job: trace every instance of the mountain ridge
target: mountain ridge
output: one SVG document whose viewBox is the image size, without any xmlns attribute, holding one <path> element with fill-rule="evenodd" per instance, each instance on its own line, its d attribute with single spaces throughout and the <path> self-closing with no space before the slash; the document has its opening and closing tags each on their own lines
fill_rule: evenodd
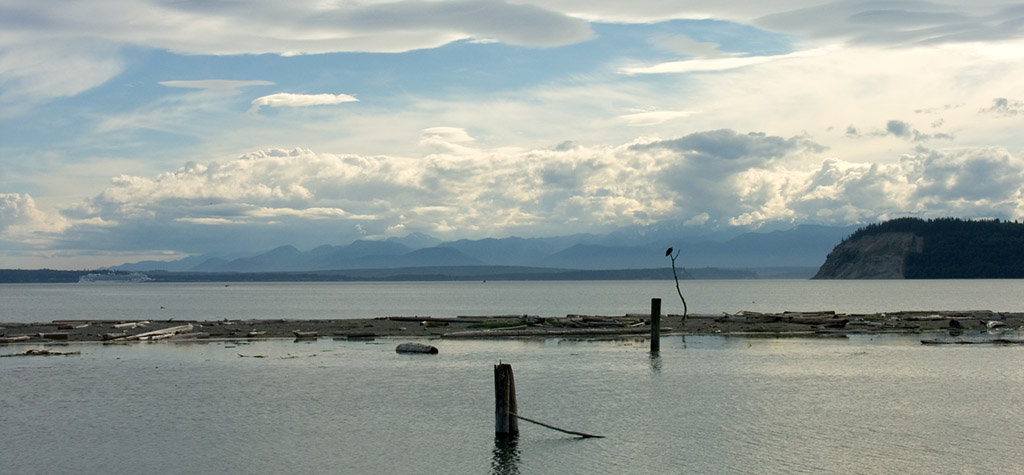
<svg viewBox="0 0 1024 475">
<path fill-rule="evenodd" d="M 513 237 L 441 242 L 433 246 L 413 248 L 402 242 L 428 244 L 434 241 L 428 235 L 409 235 L 410 239 L 358 240 L 344 246 L 322 245 L 307 251 L 301 251 L 290 245 L 283 245 L 260 254 L 232 259 L 210 256 L 198 264 L 195 256 L 168 262 L 146 261 L 115 266 L 111 269 L 131 271 L 208 272 L 289 272 L 402 267 L 492 265 L 544 267 L 583 270 L 601 270 L 659 268 L 669 264 L 663 250 L 670 246 L 681 251 L 676 266 L 694 268 L 819 267 L 835 244 L 852 232 L 855 228 L 801 225 L 788 230 L 733 234 L 708 235 L 671 238 L 668 231 L 660 230 L 641 238 L 641 232 L 602 236 L 585 234 L 550 237 Z"/>
</svg>

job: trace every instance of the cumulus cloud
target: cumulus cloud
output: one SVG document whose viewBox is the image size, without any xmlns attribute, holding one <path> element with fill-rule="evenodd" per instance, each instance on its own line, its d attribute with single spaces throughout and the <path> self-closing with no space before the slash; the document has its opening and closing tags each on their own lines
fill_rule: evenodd
<svg viewBox="0 0 1024 475">
<path fill-rule="evenodd" d="M 255 113 L 263 106 L 272 107 L 304 107 L 320 105 L 328 105 L 359 101 L 355 97 L 345 94 L 305 94 L 277 93 L 254 99 L 251 103 L 252 107 L 248 112 Z"/>
<path fill-rule="evenodd" d="M 634 146 L 635 149 L 663 148 L 673 150 L 690 156 L 702 161 L 721 159 L 763 162 L 769 159 L 781 157 L 797 149 L 804 148 L 821 151 L 821 146 L 803 138 L 795 137 L 788 139 L 755 132 L 740 134 L 732 130 L 723 129 L 714 131 L 695 133 L 684 137 L 668 140 L 661 140 Z"/>
<path fill-rule="evenodd" d="M 954 140 L 953 136 L 945 133 L 925 134 L 914 128 L 908 122 L 897 120 L 891 120 L 887 122 L 885 131 L 883 135 L 887 134 L 904 139 L 916 142 L 925 141 L 935 139 Z M 942 126 L 942 122 L 933 122 L 934 127 Z"/>
<path fill-rule="evenodd" d="M 68 220 L 57 214 L 44 211 L 38 208 L 32 197 L 27 194 L 10 194 L 0 193 L 0 242 L 5 243 L 4 247 L 11 249 L 24 246 L 33 247 L 46 245 L 52 243 L 52 236 L 66 230 L 70 225 Z"/>
<path fill-rule="evenodd" d="M 719 130 L 691 134 L 668 140 L 645 140 L 614 146 L 577 146 L 555 150 L 464 149 L 460 154 L 439 153 L 419 158 L 324 154 L 302 149 L 258 151 L 228 162 L 188 163 L 180 169 L 151 177 L 119 176 L 110 188 L 79 207 L 63 211 L 69 222 L 50 228 L 62 232 L 66 244 L 74 248 L 173 249 L 183 252 L 244 247 L 266 248 L 285 243 L 308 247 L 366 237 L 419 231 L 448 238 L 593 232 L 666 220 L 681 220 L 688 226 L 758 226 L 775 222 L 858 223 L 903 213 L 1024 218 L 1024 159 L 997 148 L 950 151 L 920 149 L 895 163 L 875 164 L 826 158 L 809 165 L 805 158 L 820 157 L 824 149 L 805 138 Z M 430 133 L 472 143 L 460 128 L 433 128 Z M 8 197 L 6 221 L 26 213 L 8 211 L 24 208 L 25 196 Z"/>
<path fill-rule="evenodd" d="M 992 100 L 992 104 L 990 107 L 981 109 L 979 112 L 983 114 L 991 114 L 1004 117 L 1012 117 L 1020 115 L 1024 115 L 1024 101 L 1016 100 L 1012 100 L 1005 98 L 997 98 Z"/>
<path fill-rule="evenodd" d="M 1018 178 L 1024 174 L 1024 157 L 1014 156 L 1004 149 L 990 148 L 949 151 L 922 149 L 901 158 L 898 163 L 886 164 L 856 163 L 833 158 L 824 160 L 817 169 L 778 169 L 761 176 L 751 176 L 747 187 L 765 186 L 771 189 L 787 210 L 800 220 L 809 220 L 825 223 L 852 223 L 869 222 L 900 215 L 986 217 L 996 216 L 1005 219 L 1019 219 L 1024 216 L 1024 186 Z M 770 200 L 766 200 L 750 214 L 771 215 Z"/>
</svg>

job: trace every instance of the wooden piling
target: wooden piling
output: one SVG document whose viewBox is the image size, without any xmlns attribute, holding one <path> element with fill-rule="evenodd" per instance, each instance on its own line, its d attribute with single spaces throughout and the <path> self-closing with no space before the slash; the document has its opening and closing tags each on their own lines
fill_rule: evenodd
<svg viewBox="0 0 1024 475">
<path fill-rule="evenodd" d="M 496 436 L 512 437 L 517 436 L 519 432 L 517 413 L 517 406 L 513 371 L 510 364 L 500 364 L 494 366 L 496 432 Z"/>
<path fill-rule="evenodd" d="M 661 298 L 651 298 L 651 343 L 650 352 L 660 352 L 660 324 Z"/>
</svg>

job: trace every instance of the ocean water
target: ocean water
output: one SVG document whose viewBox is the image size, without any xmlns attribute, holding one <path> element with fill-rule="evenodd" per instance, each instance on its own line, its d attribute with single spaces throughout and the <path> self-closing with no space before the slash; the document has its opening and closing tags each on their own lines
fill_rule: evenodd
<svg viewBox="0 0 1024 475">
<path fill-rule="evenodd" d="M 1024 458 L 1024 346 L 923 346 L 916 335 L 862 336 L 843 338 L 750 338 L 715 336 L 664 337 L 660 353 L 652 357 L 645 337 L 582 341 L 569 339 L 423 341 L 439 347 L 439 355 L 401 355 L 393 351 L 399 340 L 290 342 L 286 341 L 179 343 L 164 342 L 122 345 L 76 344 L 48 348 L 82 353 L 74 356 L 0 358 L 0 468 L 10 474 L 281 474 L 357 474 L 832 473 L 855 474 L 930 473 L 1022 473 Z M 494 439 L 493 364 L 510 363 L 514 369 L 520 414 L 557 426 L 606 436 L 602 439 L 580 439 L 522 421 L 517 441 L 508 445 Z M 0 347 L 2 355 L 28 347 Z"/>
<path fill-rule="evenodd" d="M 399 355 L 393 350 L 402 340 L 292 342 L 288 341 L 0 346 L 0 355 L 36 348 L 81 352 L 72 356 L 0 358 L 0 473 L 35 474 L 280 474 L 350 474 L 834 473 L 1024 473 L 1024 346 L 923 346 L 920 335 L 857 335 L 846 338 L 757 338 L 714 336 L 666 336 L 652 357 L 647 338 L 487 340 L 423 340 L 440 348 L 439 355 Z M 648 311 L 651 297 L 663 298 L 666 314 L 679 304 L 672 281 L 540 282 L 41 285 L 0 285 L 0 322 L 98 318 L 137 319 L 351 318 L 396 315 L 566 314 L 571 313 L 617 314 Z M 873 312 L 900 310 L 967 310 L 1024 311 L 1024 280 L 983 281 L 684 281 L 681 286 L 693 313 L 814 310 Z M 521 414 L 553 425 L 607 437 L 583 440 L 523 422 L 521 436 L 510 445 L 494 440 L 493 364 L 512 363 Z"/>
<path fill-rule="evenodd" d="M 664 313 L 683 313 L 673 281 L 490 282 L 283 283 L 87 284 L 0 284 L 0 322 L 43 322 L 57 320 L 118 319 L 169 320 L 373 318 L 388 316 L 435 316 L 523 314 L 560 317 L 569 314 L 617 315 L 650 312 L 650 298 L 662 298 Z M 1024 312 L 1024 280 L 903 280 L 863 281 L 767 280 L 698 280 L 680 282 L 690 313 L 733 313 L 745 310 L 765 312 L 830 310 L 849 313 L 868 313 L 907 310 L 985 310 Z"/>
</svg>

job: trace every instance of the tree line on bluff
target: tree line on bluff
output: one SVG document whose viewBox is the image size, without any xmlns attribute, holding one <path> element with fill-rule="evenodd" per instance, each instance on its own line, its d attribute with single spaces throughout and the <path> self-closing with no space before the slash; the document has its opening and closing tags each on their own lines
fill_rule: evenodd
<svg viewBox="0 0 1024 475">
<path fill-rule="evenodd" d="M 1024 224 L 1016 221 L 984 220 L 969 220 L 958 218 L 944 218 L 923 220 L 919 218 L 900 218 L 868 225 L 851 234 L 844 242 L 885 233 L 911 233 L 923 240 L 922 251 L 907 253 L 904 263 L 904 277 L 908 279 L 1006 278 L 1024 278 Z"/>
</svg>

